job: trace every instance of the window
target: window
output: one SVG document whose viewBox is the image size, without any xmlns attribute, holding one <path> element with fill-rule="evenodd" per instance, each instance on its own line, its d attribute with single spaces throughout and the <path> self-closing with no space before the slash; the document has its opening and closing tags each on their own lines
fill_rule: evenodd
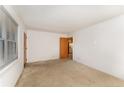
<svg viewBox="0 0 124 93">
<path fill-rule="evenodd" d="M 3 40 L 0 40 L 0 67 L 3 66 L 4 62 L 4 44 Z"/>
<path fill-rule="evenodd" d="M 4 67 L 15 60 L 16 59 L 18 58 L 17 51 L 17 38 L 18 26 L 17 24 L 7 12 L 1 5 L 0 8 L 0 68 L 3 68 Z"/>
</svg>

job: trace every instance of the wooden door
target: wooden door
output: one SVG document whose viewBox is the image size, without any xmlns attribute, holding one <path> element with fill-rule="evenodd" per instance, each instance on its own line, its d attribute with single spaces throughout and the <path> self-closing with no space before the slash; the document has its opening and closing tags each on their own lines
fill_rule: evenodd
<svg viewBox="0 0 124 93">
<path fill-rule="evenodd" d="M 27 62 L 27 36 L 25 32 L 24 35 L 24 66 Z"/>
<path fill-rule="evenodd" d="M 68 38 L 60 38 L 60 57 L 61 59 L 66 58 L 70 57 L 69 56 L 69 52 L 68 54 L 69 50 L 69 45 Z"/>
</svg>

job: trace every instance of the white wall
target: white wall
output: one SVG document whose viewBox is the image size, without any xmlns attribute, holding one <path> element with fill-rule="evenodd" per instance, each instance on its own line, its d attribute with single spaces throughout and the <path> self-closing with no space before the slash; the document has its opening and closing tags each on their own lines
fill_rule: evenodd
<svg viewBox="0 0 124 93">
<path fill-rule="evenodd" d="M 17 16 L 11 6 L 4 6 L 6 9 L 15 20 L 18 24 L 19 25 L 18 38 L 18 59 L 13 62 L 4 68 L 5 69 L 0 70 L 0 86 L 14 86 L 16 83 L 23 70 L 23 36 L 24 28 L 23 24 L 19 18 Z"/>
<path fill-rule="evenodd" d="M 59 58 L 59 44 L 61 43 L 59 43 L 61 35 L 63 38 L 63 36 L 67 36 L 66 35 L 55 33 L 45 32 L 41 31 L 29 30 L 27 32 L 27 44 L 28 42 L 27 49 L 27 61 L 30 62 L 40 61 L 44 60 L 57 59 Z"/>
<path fill-rule="evenodd" d="M 92 26 L 85 29 L 83 29 L 74 33 L 74 47 L 73 52 L 74 50 L 74 60 L 76 60 L 76 61 L 87 65 L 94 68 L 110 74 L 119 78 L 124 79 L 124 15 L 122 15 L 117 17 L 116 17 L 98 24 Z"/>
</svg>

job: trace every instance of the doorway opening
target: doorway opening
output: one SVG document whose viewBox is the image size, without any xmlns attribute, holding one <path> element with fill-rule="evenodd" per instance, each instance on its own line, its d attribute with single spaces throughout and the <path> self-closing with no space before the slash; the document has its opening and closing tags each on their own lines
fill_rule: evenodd
<svg viewBox="0 0 124 93">
<path fill-rule="evenodd" d="M 73 45 L 72 47 L 73 43 L 73 37 L 67 37 L 69 38 L 61 37 L 60 40 L 60 59 L 73 59 Z"/>
<path fill-rule="evenodd" d="M 69 53 L 69 58 L 72 59 L 73 59 L 73 38 L 71 36 L 69 39 L 68 37 L 69 46 L 68 55 Z"/>
</svg>

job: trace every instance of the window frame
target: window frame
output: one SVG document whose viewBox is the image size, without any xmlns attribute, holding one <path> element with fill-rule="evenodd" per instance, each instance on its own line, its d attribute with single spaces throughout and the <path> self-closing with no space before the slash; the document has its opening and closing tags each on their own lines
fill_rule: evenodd
<svg viewBox="0 0 124 93">
<path fill-rule="evenodd" d="M 1 38 L 0 36 L 0 41 L 3 40 L 3 45 L 4 43 L 3 47 L 3 51 L 4 51 L 3 55 L 4 59 L 3 57 L 4 62 L 3 60 L 4 64 L 5 65 L 0 65 L 0 70 L 4 68 L 15 61 L 16 60 L 18 59 L 18 29 L 19 27 L 17 23 L 8 12 L 3 6 L 0 6 L 0 10 L 3 14 L 4 17 L 4 14 L 6 18 L 2 21 L 4 21 L 3 24 L 5 22 L 4 26 L 5 24 L 5 28 L 4 32 L 3 29 L 1 30 L 2 36 Z M 8 54 L 8 46 L 10 41 L 11 43 L 15 44 L 15 48 L 13 47 L 11 48 L 14 48 L 16 52 L 16 53 L 12 55 L 16 55 L 15 56 L 13 59 L 9 60 L 8 57 L 9 59 Z M 14 40 L 10 39 L 7 38 L 7 32 L 11 33 L 12 34 L 15 34 L 13 35 L 12 35 L 12 39 L 13 37 L 14 36 L 16 38 Z M 14 25 L 16 28 L 15 33 L 13 30 L 12 33 L 10 27 L 11 29 L 12 27 L 13 23 Z M 7 25 L 5 21 L 7 20 L 8 23 L 8 21 L 12 22 L 12 24 L 10 23 L 11 24 L 7 23 L 9 24 Z M 8 26 L 8 30 L 6 29 L 7 27 Z M 0 27 L 2 28 L 4 27 Z"/>
</svg>

